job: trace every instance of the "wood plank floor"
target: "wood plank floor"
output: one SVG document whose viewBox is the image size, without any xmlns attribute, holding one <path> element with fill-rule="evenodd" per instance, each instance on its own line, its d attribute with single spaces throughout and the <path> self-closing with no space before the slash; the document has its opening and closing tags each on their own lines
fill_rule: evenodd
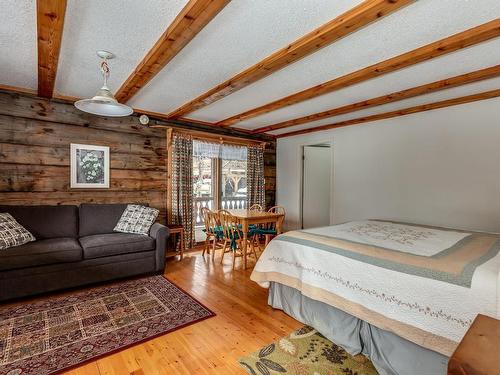
<svg viewBox="0 0 500 375">
<path fill-rule="evenodd" d="M 280 311 L 270 308 L 267 304 L 267 290 L 260 287 L 249 279 L 251 269 L 244 271 L 239 267 L 241 258 L 237 260 L 237 269 L 232 272 L 230 256 L 226 257 L 222 266 L 218 257 L 213 261 L 197 252 L 187 254 L 181 262 L 174 258 L 167 262 L 165 276 L 215 312 L 217 316 L 132 347 L 74 369 L 66 373 L 74 375 L 173 374 L 246 374 L 237 363 L 238 358 L 252 352 L 301 326 L 301 324 Z M 248 266 L 253 266 L 252 260 Z"/>
</svg>

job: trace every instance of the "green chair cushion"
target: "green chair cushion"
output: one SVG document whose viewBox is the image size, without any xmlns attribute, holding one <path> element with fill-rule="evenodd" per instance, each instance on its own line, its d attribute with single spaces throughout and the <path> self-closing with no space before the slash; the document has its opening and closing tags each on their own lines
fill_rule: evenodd
<svg viewBox="0 0 500 375">
<path fill-rule="evenodd" d="M 257 228 L 253 230 L 254 234 L 261 235 L 277 235 L 277 231 L 274 229 Z"/>
</svg>

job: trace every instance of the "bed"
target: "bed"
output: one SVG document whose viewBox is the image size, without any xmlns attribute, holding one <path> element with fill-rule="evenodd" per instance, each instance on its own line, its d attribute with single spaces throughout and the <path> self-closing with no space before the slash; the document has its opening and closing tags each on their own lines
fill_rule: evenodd
<svg viewBox="0 0 500 375">
<path fill-rule="evenodd" d="M 370 357 L 381 374 L 446 374 L 446 362 L 478 313 L 499 318 L 500 235 L 375 220 L 366 220 L 319 228 L 288 232 L 277 237 L 269 244 L 255 266 L 251 279 L 269 289 L 269 304 L 312 326 L 352 354 L 361 352 Z"/>
</svg>

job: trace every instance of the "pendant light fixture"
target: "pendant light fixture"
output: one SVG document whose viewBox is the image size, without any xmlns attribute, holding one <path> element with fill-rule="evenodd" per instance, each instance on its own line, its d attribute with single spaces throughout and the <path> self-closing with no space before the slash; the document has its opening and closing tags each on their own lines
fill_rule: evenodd
<svg viewBox="0 0 500 375">
<path fill-rule="evenodd" d="M 97 51 L 97 55 L 102 59 L 100 66 L 100 69 L 103 76 L 103 85 L 97 92 L 93 98 L 80 100 L 74 103 L 75 107 L 81 111 L 101 116 L 120 117 L 128 116 L 133 113 L 133 109 L 125 104 L 118 103 L 114 96 L 107 86 L 107 82 L 110 72 L 108 61 L 109 60 L 115 57 L 112 53 L 105 51 Z"/>
</svg>

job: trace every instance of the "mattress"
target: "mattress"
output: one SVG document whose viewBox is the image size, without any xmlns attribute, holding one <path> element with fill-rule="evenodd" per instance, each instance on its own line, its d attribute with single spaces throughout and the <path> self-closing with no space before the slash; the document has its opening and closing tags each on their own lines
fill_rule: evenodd
<svg viewBox="0 0 500 375">
<path fill-rule="evenodd" d="M 500 236 L 496 234 L 472 232 L 383 221 L 366 220 L 307 230 L 287 232 L 271 241 L 259 259 L 250 278 L 266 288 L 273 281 L 293 288 L 309 298 L 326 303 L 386 331 L 392 332 L 405 339 L 446 356 L 450 356 L 478 313 L 499 318 L 499 307 Z"/>
</svg>

